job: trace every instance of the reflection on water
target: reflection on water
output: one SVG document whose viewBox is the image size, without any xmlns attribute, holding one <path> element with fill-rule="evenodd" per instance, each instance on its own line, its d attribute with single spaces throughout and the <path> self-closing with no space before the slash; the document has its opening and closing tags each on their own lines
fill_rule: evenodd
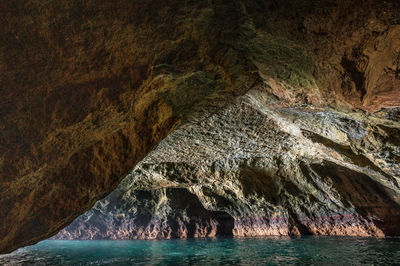
<svg viewBox="0 0 400 266">
<path fill-rule="evenodd" d="M 0 264 L 42 265 L 130 265 L 134 264 L 151 265 L 182 265 L 186 264 L 193 265 L 253 265 L 308 264 L 378 265 L 400 264 L 400 238 L 379 239 L 371 238 L 327 237 L 303 237 L 301 238 L 266 238 L 244 239 L 221 238 L 213 239 L 169 240 L 163 240 L 147 241 L 143 240 L 121 241 L 73 241 L 51 240 L 42 241 L 36 245 L 20 249 L 10 254 L 0 256 Z"/>
</svg>

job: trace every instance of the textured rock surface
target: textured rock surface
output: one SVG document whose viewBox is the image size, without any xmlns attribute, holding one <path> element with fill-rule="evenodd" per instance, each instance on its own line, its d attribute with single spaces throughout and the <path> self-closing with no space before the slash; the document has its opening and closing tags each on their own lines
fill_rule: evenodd
<svg viewBox="0 0 400 266">
<path fill-rule="evenodd" d="M 349 220 L 360 221 L 358 226 L 385 233 L 388 229 L 368 227 L 373 215 L 382 220 L 395 200 L 399 161 L 397 136 L 399 115 L 395 107 L 399 105 L 399 1 L 363 1 L 361 9 L 354 0 L 332 1 L 274 1 L 239 0 L 231 1 L 138 1 L 134 0 L 64 1 L 13 0 L 0 2 L 0 117 L 0 252 L 7 252 L 24 245 L 31 244 L 55 234 L 115 188 L 123 177 L 175 128 L 194 126 L 205 113 L 209 118 L 217 111 L 229 112 L 231 104 L 239 104 L 237 98 L 253 88 L 267 97 L 264 107 L 250 106 L 247 113 L 237 107 L 230 119 L 236 120 L 235 114 L 249 115 L 240 119 L 244 133 L 255 113 L 268 112 L 253 127 L 265 128 L 251 146 L 257 146 L 245 160 L 229 163 L 231 158 L 241 156 L 223 147 L 202 144 L 202 138 L 213 133 L 203 130 L 204 136 L 191 132 L 190 139 L 198 139 L 204 148 L 189 166 L 213 173 L 212 162 L 222 162 L 220 173 L 230 173 L 210 180 L 220 180 L 219 188 L 230 179 L 237 183 L 243 171 L 245 176 L 259 170 L 258 161 L 271 171 L 265 177 L 275 176 L 277 170 L 281 180 L 301 178 L 308 176 L 327 176 L 325 169 L 334 169 L 338 174 L 329 178 L 351 182 L 352 176 L 361 182 L 368 179 L 361 172 L 391 191 L 385 193 L 369 182 L 362 184 L 374 192 L 384 210 L 364 210 L 365 221 L 350 215 Z M 253 204 L 236 212 L 219 209 L 196 191 L 193 181 L 178 181 L 178 188 L 186 183 L 190 192 L 201 202 L 204 222 L 208 235 L 218 231 L 214 224 L 228 213 L 235 221 L 235 225 L 240 235 L 258 234 L 247 225 L 252 221 L 262 226 L 268 217 L 277 217 L 277 228 L 296 227 L 300 219 L 318 220 L 310 214 L 305 214 L 293 222 L 285 209 L 291 201 L 289 196 L 276 205 L 273 197 L 264 201 L 275 206 L 258 214 Z M 306 159 L 302 168 L 300 153 L 284 156 L 291 146 L 301 148 L 289 129 L 283 129 L 279 117 L 306 130 L 297 132 L 312 143 L 328 147 L 338 153 L 333 165 L 322 161 L 331 161 L 321 155 Z M 239 150 L 247 151 L 247 146 L 229 139 L 239 133 L 224 136 L 225 128 L 216 121 L 213 129 L 221 131 L 220 138 Z M 310 213 L 347 213 L 358 213 L 350 208 L 363 208 L 354 204 L 318 212 L 318 203 Z M 354 124 L 335 116 L 336 112 L 349 112 L 358 122 Z M 343 154 L 351 164 L 371 168 L 371 172 L 338 162 Z M 175 138 L 174 148 L 184 150 L 189 141 Z M 347 140 L 340 131 L 355 133 L 355 140 Z M 241 205 L 246 206 L 252 192 L 249 187 Z M 373 199 L 358 199 L 372 208 Z M 386 221 L 395 221 L 397 208 L 393 206 L 393 216 Z M 369 117 L 362 110 L 374 112 L 386 108 Z M 324 115 L 334 122 L 325 126 Z M 207 173 L 193 178 L 205 181 Z M 281 190 L 283 180 L 276 183 L 276 190 Z M 262 147 L 266 139 L 271 139 L 270 146 Z M 267 129 L 258 123 L 272 123 Z M 149 166 L 157 163 L 148 156 Z M 300 190 L 307 195 L 311 192 L 304 187 Z M 219 193 L 216 187 L 209 187 L 213 193 Z M 235 127 L 235 122 L 220 122 Z M 161 179 L 174 180 L 168 174 Z M 284 173 L 283 163 L 291 172 Z M 208 150 L 223 151 L 207 154 Z M 177 217 L 187 217 L 178 211 Z M 212 211 L 224 211 L 217 215 Z"/>
<path fill-rule="evenodd" d="M 220 235 L 257 236 L 312 234 L 319 235 L 350 235 L 373 236 L 399 235 L 400 209 L 400 165 L 398 161 L 400 150 L 399 144 L 400 138 L 399 121 L 367 116 L 356 112 L 341 113 L 331 110 L 307 107 L 271 107 L 276 100 L 268 94 L 268 90 L 253 89 L 244 96 L 238 98 L 225 108 L 197 118 L 178 128 L 170 135 L 124 179 L 115 191 L 57 235 L 57 239 L 113 239 L 191 237 L 200 237 Z"/>
</svg>

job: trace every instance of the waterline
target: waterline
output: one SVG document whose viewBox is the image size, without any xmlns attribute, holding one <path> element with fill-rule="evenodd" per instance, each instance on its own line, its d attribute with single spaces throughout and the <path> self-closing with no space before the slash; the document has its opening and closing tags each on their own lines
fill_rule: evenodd
<svg viewBox="0 0 400 266">
<path fill-rule="evenodd" d="M 302 237 L 300 238 L 262 238 L 242 239 L 228 238 L 173 240 L 147 240 L 117 241 L 101 240 L 81 241 L 45 240 L 33 246 L 20 249 L 10 254 L 0 256 L 0 265 L 13 265 L 266 265 L 295 264 L 378 265 L 400 264 L 400 238 L 394 238 L 379 239 L 373 238 L 337 237 Z"/>
</svg>

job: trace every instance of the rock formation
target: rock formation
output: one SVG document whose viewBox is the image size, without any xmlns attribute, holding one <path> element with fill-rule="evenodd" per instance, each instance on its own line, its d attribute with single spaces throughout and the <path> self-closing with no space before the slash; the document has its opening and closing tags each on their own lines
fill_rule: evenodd
<svg viewBox="0 0 400 266">
<path fill-rule="evenodd" d="M 0 3 L 0 136 L 0 252 L 7 252 L 54 235 L 95 204 L 94 208 L 77 219 L 57 236 L 65 238 L 154 238 L 229 235 L 245 236 L 302 234 L 397 235 L 399 218 L 400 110 L 400 5 L 398 1 L 307 0 L 162 1 L 112 0 L 90 1 L 11 0 Z M 124 180 L 112 194 L 96 203 L 115 189 L 125 176 Z"/>
<path fill-rule="evenodd" d="M 400 220 L 400 165 L 398 161 L 400 136 L 399 121 L 362 116 L 357 112 L 338 112 L 333 110 L 308 107 L 273 107 L 277 100 L 268 93 L 268 83 L 265 89 L 253 89 L 221 110 L 214 110 L 180 126 L 164 140 L 124 179 L 116 190 L 58 234 L 57 239 L 140 239 L 200 237 L 220 235 L 247 236 L 265 236 L 309 234 L 322 235 L 350 235 L 373 236 L 396 235 L 400 233 L 397 225 Z"/>
</svg>

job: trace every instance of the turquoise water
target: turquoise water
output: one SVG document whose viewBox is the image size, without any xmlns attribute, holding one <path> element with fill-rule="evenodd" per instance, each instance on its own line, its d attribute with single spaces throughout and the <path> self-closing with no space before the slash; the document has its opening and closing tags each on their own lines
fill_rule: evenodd
<svg viewBox="0 0 400 266">
<path fill-rule="evenodd" d="M 290 238 L 236 239 L 228 238 L 206 239 L 176 240 L 166 240 L 146 241 L 142 240 L 122 241 L 73 241 L 51 240 L 42 241 L 36 245 L 20 249 L 10 254 L 0 256 L 0 264 L 20 265 L 266 265 L 295 264 L 300 265 L 309 264 L 324 265 L 328 264 L 341 265 L 383 265 L 400 264 L 400 238 L 381 239 L 367 238 L 312 237 L 302 238 Z"/>
</svg>

